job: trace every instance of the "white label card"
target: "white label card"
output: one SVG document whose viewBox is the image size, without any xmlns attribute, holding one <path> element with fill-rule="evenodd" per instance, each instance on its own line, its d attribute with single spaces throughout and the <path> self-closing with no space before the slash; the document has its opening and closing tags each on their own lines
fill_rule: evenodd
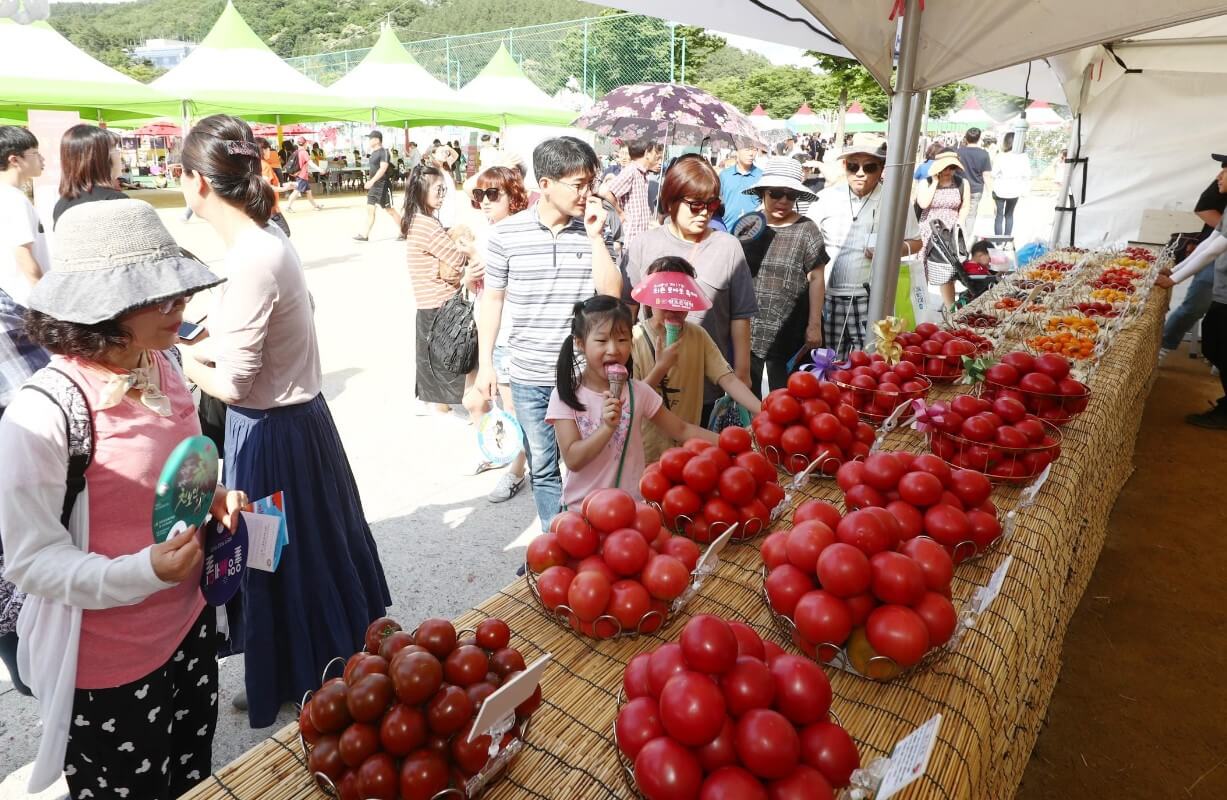
<svg viewBox="0 0 1227 800">
<path fill-rule="evenodd" d="M 889 764 L 876 796 L 876 800 L 887 800 L 909 785 L 924 774 L 934 747 L 942 718 L 942 714 L 937 714 L 906 737 L 897 743 L 889 759 Z"/>
<path fill-rule="evenodd" d="M 711 543 L 706 551 L 700 558 L 696 565 L 696 572 L 702 573 L 708 569 L 714 570 L 718 564 L 720 555 L 727 545 L 740 524 L 734 524 L 720 536 Z"/>
<path fill-rule="evenodd" d="M 275 570 L 276 552 L 282 523 L 281 518 L 275 516 L 244 511 L 240 513 L 246 525 L 248 534 L 248 549 L 247 564 L 248 568 L 271 572 Z"/>
<path fill-rule="evenodd" d="M 976 608 L 977 613 L 983 613 L 1000 592 L 1012 561 L 1013 556 L 1009 555 L 1002 562 L 992 575 L 988 584 L 978 593 Z"/>
<path fill-rule="evenodd" d="M 467 741 L 472 742 L 477 738 L 488 733 L 506 718 L 514 714 L 517 707 L 533 695 L 552 656 L 547 653 L 509 681 L 504 684 L 484 701 L 475 719 Z"/>
</svg>

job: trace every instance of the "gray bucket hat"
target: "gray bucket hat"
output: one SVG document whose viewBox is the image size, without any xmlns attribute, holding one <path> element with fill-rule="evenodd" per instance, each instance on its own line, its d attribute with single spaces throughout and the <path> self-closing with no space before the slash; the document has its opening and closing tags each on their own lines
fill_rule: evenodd
<svg viewBox="0 0 1227 800">
<path fill-rule="evenodd" d="M 743 190 L 743 194 L 756 194 L 760 189 L 775 188 L 783 188 L 797 193 L 799 201 L 813 201 L 817 196 L 801 182 L 803 175 L 801 164 L 793 158 L 784 156 L 777 156 L 766 159 L 762 174 L 756 183 L 750 188 Z"/>
<path fill-rule="evenodd" d="M 204 290 L 224 282 L 174 241 L 151 205 L 141 200 L 120 199 L 81 204 L 66 211 L 58 221 L 55 232 L 53 270 L 42 277 L 29 296 L 29 308 L 59 320 L 81 324 L 93 324 L 117 318 L 134 309 Z"/>
</svg>

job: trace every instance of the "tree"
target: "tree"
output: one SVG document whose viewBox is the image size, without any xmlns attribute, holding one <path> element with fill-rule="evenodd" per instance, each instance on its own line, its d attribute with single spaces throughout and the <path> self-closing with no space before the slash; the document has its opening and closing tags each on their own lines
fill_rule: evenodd
<svg viewBox="0 0 1227 800">
<path fill-rule="evenodd" d="M 834 105 L 823 105 L 824 108 L 834 108 L 837 112 L 837 120 L 835 142 L 842 142 L 845 126 L 846 112 L 851 100 L 863 97 L 872 97 L 874 92 L 881 92 L 881 89 L 865 67 L 855 60 L 838 57 L 814 51 L 807 51 L 806 54 L 816 60 L 818 68 L 827 75 L 828 99 L 833 94 Z"/>
<path fill-rule="evenodd" d="M 743 50 L 739 48 L 726 45 L 710 54 L 705 61 L 692 77 L 688 70 L 688 79 L 699 85 L 711 84 L 724 78 L 741 78 L 747 76 L 756 70 L 771 67 L 771 62 L 760 54 Z"/>
<path fill-rule="evenodd" d="M 787 119 L 804 103 L 815 104 L 822 95 L 825 88 L 822 78 L 809 69 L 790 66 L 770 66 L 755 70 L 745 78 L 731 77 L 722 78 L 702 85 L 707 91 L 747 113 L 760 103 L 772 118 Z"/>
<path fill-rule="evenodd" d="M 674 75 L 678 81 L 682 80 L 682 71 L 681 64 L 685 63 L 684 73 L 687 82 L 693 85 L 697 83 L 697 79 L 710 56 L 726 46 L 726 41 L 723 37 L 706 32 L 703 28 L 691 26 L 678 26 L 675 31 L 673 61 L 676 66 Z"/>
<path fill-rule="evenodd" d="M 942 86 L 931 90 L 929 104 L 929 118 L 939 118 L 960 107 L 971 88 L 965 84 L 957 83 Z M 878 91 L 854 98 L 860 101 L 870 117 L 878 121 L 885 121 L 889 115 L 889 97 L 877 86 Z"/>
</svg>

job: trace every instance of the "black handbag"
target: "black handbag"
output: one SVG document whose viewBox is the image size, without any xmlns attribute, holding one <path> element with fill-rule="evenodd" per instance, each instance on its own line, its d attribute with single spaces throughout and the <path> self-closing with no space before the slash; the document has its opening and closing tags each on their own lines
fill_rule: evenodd
<svg viewBox="0 0 1227 800">
<path fill-rule="evenodd" d="M 433 370 L 466 375 L 476 367 L 478 359 L 477 326 L 473 316 L 474 302 L 462 287 L 438 309 L 431 324 L 428 343 L 428 359 Z"/>
</svg>

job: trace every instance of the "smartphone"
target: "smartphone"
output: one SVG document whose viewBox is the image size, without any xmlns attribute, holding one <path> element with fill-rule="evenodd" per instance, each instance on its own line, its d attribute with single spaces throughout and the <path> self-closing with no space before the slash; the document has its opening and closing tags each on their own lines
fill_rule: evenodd
<svg viewBox="0 0 1227 800">
<path fill-rule="evenodd" d="M 191 341 L 198 337 L 205 328 L 201 325 L 184 321 L 180 324 L 179 333 L 180 339 L 184 341 Z"/>
</svg>

